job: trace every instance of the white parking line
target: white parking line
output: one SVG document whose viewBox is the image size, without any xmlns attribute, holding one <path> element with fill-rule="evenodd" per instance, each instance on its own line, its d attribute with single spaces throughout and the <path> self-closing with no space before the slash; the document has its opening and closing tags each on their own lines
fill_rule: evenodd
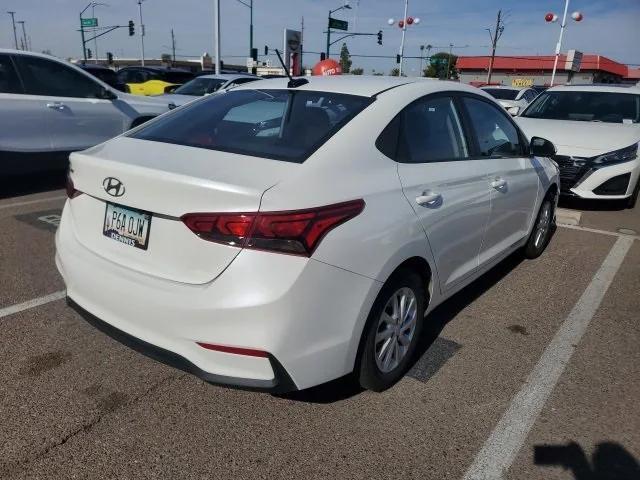
<svg viewBox="0 0 640 480">
<path fill-rule="evenodd" d="M 621 236 L 617 240 L 584 292 L 547 347 L 521 389 L 513 398 L 509 407 L 503 415 L 464 476 L 464 480 L 498 480 L 503 479 L 528 435 L 530 430 L 564 370 L 613 280 L 634 240 L 627 236 Z"/>
<path fill-rule="evenodd" d="M 66 195 L 50 197 L 21 202 L 12 203 L 8 204 L 0 205 L 0 210 L 11 208 L 19 207 L 33 204 L 59 200 L 66 199 Z"/>
<path fill-rule="evenodd" d="M 612 236 L 630 238 L 640 240 L 640 236 L 636 235 L 632 235 L 618 232 L 615 232 L 597 229 L 572 225 L 562 224 L 558 224 L 558 227 L 576 230 L 607 235 Z"/>
<path fill-rule="evenodd" d="M 1 318 L 33 308 L 39 306 L 55 301 L 65 298 L 66 294 L 66 290 L 61 290 L 48 295 L 29 300 L 25 302 L 0 309 L 0 318 Z"/>
</svg>

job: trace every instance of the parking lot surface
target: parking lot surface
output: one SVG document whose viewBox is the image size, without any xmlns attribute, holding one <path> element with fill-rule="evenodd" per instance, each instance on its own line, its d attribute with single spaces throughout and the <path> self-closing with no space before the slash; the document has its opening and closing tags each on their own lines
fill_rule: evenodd
<svg viewBox="0 0 640 480">
<path fill-rule="evenodd" d="M 640 239 L 640 207 L 630 210 L 569 202 L 561 206 L 581 213 L 579 225 L 560 226 L 546 252 L 537 260 L 525 261 L 514 255 L 430 314 L 419 357 L 409 376 L 382 394 L 360 391 L 343 379 L 306 391 L 276 396 L 217 387 L 134 352 L 90 326 L 64 303 L 64 286 L 55 268 L 53 237 L 65 196 L 58 179 L 33 184 L 5 186 L 0 201 L 0 363 L 0 412 L 0 478 L 415 478 L 451 479 L 470 478 L 547 479 L 640 478 L 640 326 Z"/>
</svg>

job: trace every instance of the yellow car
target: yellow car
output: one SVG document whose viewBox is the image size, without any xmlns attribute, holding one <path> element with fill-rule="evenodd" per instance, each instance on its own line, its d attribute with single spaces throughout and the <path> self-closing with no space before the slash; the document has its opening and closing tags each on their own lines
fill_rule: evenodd
<svg viewBox="0 0 640 480">
<path fill-rule="evenodd" d="M 118 82 L 127 85 L 129 93 L 139 95 L 159 95 L 164 94 L 167 87 L 176 87 L 194 78 L 194 74 L 186 70 L 161 67 L 139 67 L 133 66 L 122 68 L 117 72 Z"/>
</svg>

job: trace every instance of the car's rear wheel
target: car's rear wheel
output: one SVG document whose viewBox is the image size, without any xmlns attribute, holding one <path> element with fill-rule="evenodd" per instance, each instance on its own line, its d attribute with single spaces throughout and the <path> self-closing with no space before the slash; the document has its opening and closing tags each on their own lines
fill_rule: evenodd
<svg viewBox="0 0 640 480">
<path fill-rule="evenodd" d="M 553 234 L 555 227 L 555 200 L 553 195 L 547 195 L 542 203 L 532 232 L 524 248 L 524 256 L 529 259 L 533 259 L 539 257 L 545 250 Z"/>
<path fill-rule="evenodd" d="M 396 383 L 408 370 L 421 333 L 426 301 L 424 281 L 418 274 L 410 270 L 399 270 L 383 286 L 370 312 L 363 334 L 356 371 L 360 385 L 368 390 L 383 391 Z"/>
</svg>

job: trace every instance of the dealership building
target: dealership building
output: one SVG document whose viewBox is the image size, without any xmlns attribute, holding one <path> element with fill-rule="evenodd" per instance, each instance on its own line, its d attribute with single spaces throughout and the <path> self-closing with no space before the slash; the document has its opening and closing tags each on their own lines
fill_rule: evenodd
<svg viewBox="0 0 640 480">
<path fill-rule="evenodd" d="M 604 83 L 637 83 L 640 79 L 638 75 L 638 69 L 634 69 L 603 56 L 592 54 L 582 54 L 571 50 L 567 55 L 560 55 L 554 84 L 577 83 L 581 84 Z M 555 56 L 496 56 L 494 60 L 491 83 L 513 86 L 550 85 Z M 476 85 L 483 84 L 487 81 L 487 77 L 491 56 L 460 56 L 457 60 L 456 67 L 459 73 L 460 82 Z"/>
</svg>

